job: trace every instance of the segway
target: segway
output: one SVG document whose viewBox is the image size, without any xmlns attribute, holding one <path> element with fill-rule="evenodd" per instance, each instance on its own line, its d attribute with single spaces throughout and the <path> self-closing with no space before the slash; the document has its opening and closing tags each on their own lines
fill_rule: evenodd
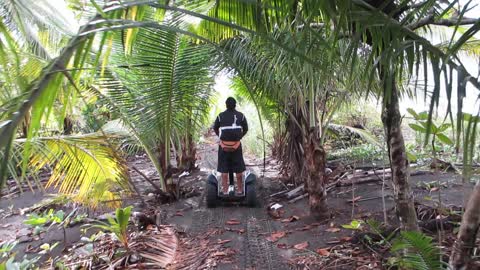
<svg viewBox="0 0 480 270">
<path fill-rule="evenodd" d="M 256 175 L 249 171 L 245 171 L 243 179 L 243 187 L 244 189 L 242 194 L 236 194 L 234 190 L 234 183 L 235 175 L 233 172 L 229 172 L 229 182 L 228 193 L 226 194 L 222 193 L 222 188 L 221 181 L 217 180 L 221 178 L 216 172 L 213 172 L 208 176 L 206 184 L 206 203 L 208 208 L 213 208 L 217 206 L 220 202 L 237 202 L 246 204 L 249 207 L 255 207 L 257 203 L 256 193 L 255 186 L 256 179 Z"/>
</svg>

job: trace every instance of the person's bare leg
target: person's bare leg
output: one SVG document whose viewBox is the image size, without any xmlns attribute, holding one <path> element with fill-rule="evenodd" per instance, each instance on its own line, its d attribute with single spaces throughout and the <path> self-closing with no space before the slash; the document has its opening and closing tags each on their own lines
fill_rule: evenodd
<svg viewBox="0 0 480 270">
<path fill-rule="evenodd" d="M 226 194 L 228 193 L 229 181 L 228 177 L 228 173 L 221 173 L 222 183 L 222 191 L 225 195 Z"/>
<path fill-rule="evenodd" d="M 242 193 L 244 192 L 243 181 L 243 172 L 241 173 L 236 173 L 237 187 L 237 193 Z"/>
</svg>

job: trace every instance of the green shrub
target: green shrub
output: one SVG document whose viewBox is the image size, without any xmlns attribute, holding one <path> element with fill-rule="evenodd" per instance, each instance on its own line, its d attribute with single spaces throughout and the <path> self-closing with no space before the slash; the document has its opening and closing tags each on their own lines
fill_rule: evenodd
<svg viewBox="0 0 480 270">
<path fill-rule="evenodd" d="M 388 263 L 392 266 L 395 266 L 401 269 L 424 270 L 436 270 L 445 269 L 446 265 L 445 263 L 441 261 L 441 253 L 439 248 L 432 242 L 432 238 L 420 232 L 409 231 L 411 232 L 401 232 L 399 237 L 398 237 L 393 241 L 391 250 L 395 256 L 388 259 Z"/>
<path fill-rule="evenodd" d="M 116 209 L 116 213 L 115 218 L 107 217 L 108 223 L 104 222 L 99 222 L 99 224 L 92 226 L 94 227 L 102 229 L 113 233 L 126 249 L 128 249 L 129 245 L 127 227 L 128 227 L 129 219 L 131 214 L 132 206 L 129 206 L 125 208 L 120 208 Z"/>
<path fill-rule="evenodd" d="M 49 209 L 49 210 L 44 212 L 41 214 L 32 213 L 27 215 L 27 219 L 22 223 L 32 226 L 42 226 L 51 223 L 60 223 L 64 220 L 65 214 L 63 210 L 56 211 L 53 209 Z"/>
</svg>

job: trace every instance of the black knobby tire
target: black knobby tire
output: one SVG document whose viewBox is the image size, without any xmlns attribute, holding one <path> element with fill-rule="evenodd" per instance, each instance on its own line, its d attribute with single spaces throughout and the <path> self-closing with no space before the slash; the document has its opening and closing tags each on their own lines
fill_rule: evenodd
<svg viewBox="0 0 480 270">
<path fill-rule="evenodd" d="M 256 194 L 255 183 L 250 183 L 246 185 L 246 202 L 247 206 L 253 208 L 257 206 L 257 199 Z"/>
<path fill-rule="evenodd" d="M 206 204 L 208 208 L 215 208 L 217 204 L 217 186 L 211 183 L 208 183 L 207 181 L 206 188 Z"/>
</svg>

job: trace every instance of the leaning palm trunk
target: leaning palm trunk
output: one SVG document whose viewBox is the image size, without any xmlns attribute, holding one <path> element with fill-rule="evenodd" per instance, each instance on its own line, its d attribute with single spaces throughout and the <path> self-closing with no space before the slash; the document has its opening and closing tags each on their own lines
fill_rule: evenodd
<svg viewBox="0 0 480 270">
<path fill-rule="evenodd" d="M 401 115 L 399 109 L 398 90 L 393 79 L 392 82 L 390 99 L 386 96 L 385 98 L 384 109 L 382 113 L 382 120 L 385 131 L 391 168 L 392 170 L 392 176 L 397 215 L 399 217 L 402 229 L 410 231 L 418 231 L 419 229 L 417 223 L 416 212 L 414 206 L 414 201 L 409 184 L 409 171 L 405 145 L 403 135 L 401 129 Z"/>
<path fill-rule="evenodd" d="M 478 182 L 471 195 L 465 210 L 462 221 L 456 241 L 455 241 L 450 259 L 450 269 L 454 270 L 459 269 L 471 269 L 470 264 L 472 252 L 474 248 L 480 223 L 480 210 L 478 207 L 480 204 L 480 185 Z"/>
<path fill-rule="evenodd" d="M 309 206 L 311 215 L 320 218 L 328 218 L 329 214 L 326 201 L 325 178 L 326 155 L 322 145 L 320 143 L 320 138 L 318 130 L 314 128 L 310 128 L 307 133 L 304 144 L 306 177 L 305 185 L 309 195 Z"/>
</svg>

